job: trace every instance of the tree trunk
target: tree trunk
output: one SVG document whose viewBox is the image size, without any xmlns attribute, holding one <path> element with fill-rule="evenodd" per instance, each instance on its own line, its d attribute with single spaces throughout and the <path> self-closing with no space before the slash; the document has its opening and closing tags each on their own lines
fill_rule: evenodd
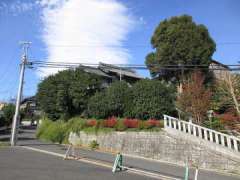
<svg viewBox="0 0 240 180">
<path fill-rule="evenodd" d="M 227 79 L 229 86 L 229 90 L 231 94 L 235 107 L 236 110 L 239 117 L 240 117 L 240 110 L 238 101 L 234 90 L 233 84 L 233 80 L 230 73 L 229 72 Z"/>
</svg>

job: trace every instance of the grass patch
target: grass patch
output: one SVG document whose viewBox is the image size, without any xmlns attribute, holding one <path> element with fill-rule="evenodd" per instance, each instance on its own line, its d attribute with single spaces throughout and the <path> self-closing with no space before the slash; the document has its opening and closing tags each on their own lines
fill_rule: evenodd
<svg viewBox="0 0 240 180">
<path fill-rule="evenodd" d="M 1 142 L 0 140 L 0 148 L 2 147 L 6 147 L 11 145 L 10 144 L 9 142 Z"/>
<path fill-rule="evenodd" d="M 91 149 L 92 150 L 98 149 L 99 147 L 99 145 L 97 141 L 95 140 L 94 140 L 90 142 L 89 146 Z"/>
</svg>

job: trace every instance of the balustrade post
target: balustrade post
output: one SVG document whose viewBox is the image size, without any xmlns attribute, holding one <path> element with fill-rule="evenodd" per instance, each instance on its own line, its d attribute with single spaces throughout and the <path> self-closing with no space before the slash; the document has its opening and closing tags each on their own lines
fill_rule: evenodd
<svg viewBox="0 0 240 180">
<path fill-rule="evenodd" d="M 227 146 L 230 150 L 231 148 L 231 141 L 230 137 L 227 137 Z"/>
<path fill-rule="evenodd" d="M 221 145 L 224 146 L 225 146 L 225 140 L 224 135 L 221 134 Z"/>
<path fill-rule="evenodd" d="M 218 133 L 215 133 L 215 136 L 216 144 L 220 144 L 219 140 Z"/>
<path fill-rule="evenodd" d="M 207 140 L 208 140 L 208 134 L 206 129 L 204 129 L 204 139 Z"/>
<path fill-rule="evenodd" d="M 191 126 L 189 122 L 188 125 L 188 133 L 191 134 Z"/>
<path fill-rule="evenodd" d="M 193 126 L 193 135 L 196 136 L 196 126 L 193 125 L 192 128 Z"/>
<path fill-rule="evenodd" d="M 233 139 L 234 147 L 235 151 L 238 151 L 238 147 L 237 140 L 235 139 Z"/>
<path fill-rule="evenodd" d="M 213 132 L 211 131 L 209 131 L 210 137 L 210 142 L 213 142 Z"/>
<path fill-rule="evenodd" d="M 201 139 L 202 139 L 202 128 L 199 127 L 198 130 L 198 134 Z"/>
<path fill-rule="evenodd" d="M 176 129 L 176 120 L 173 120 L 173 128 Z"/>
<path fill-rule="evenodd" d="M 182 123 L 183 127 L 183 132 L 187 133 L 185 132 L 187 132 L 186 129 L 186 123 L 184 122 Z"/>
<path fill-rule="evenodd" d="M 178 130 L 181 131 L 182 131 L 181 125 L 181 121 L 179 119 L 178 122 Z"/>
<path fill-rule="evenodd" d="M 167 128 L 167 118 L 164 114 L 164 128 Z"/>
<path fill-rule="evenodd" d="M 172 119 L 170 118 L 168 119 L 169 125 L 169 127 L 172 128 Z"/>
</svg>

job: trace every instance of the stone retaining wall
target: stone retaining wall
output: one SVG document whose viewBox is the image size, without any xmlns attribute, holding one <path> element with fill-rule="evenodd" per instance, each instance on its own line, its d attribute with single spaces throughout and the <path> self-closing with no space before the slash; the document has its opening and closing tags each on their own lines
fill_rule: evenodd
<svg viewBox="0 0 240 180">
<path fill-rule="evenodd" d="M 69 140 L 73 145 L 89 145 L 95 139 L 98 143 L 100 148 L 110 151 L 119 151 L 125 154 L 160 160 L 178 164 L 180 165 L 184 165 L 187 159 L 194 166 L 198 166 L 202 168 L 214 169 L 231 171 L 232 172 L 236 172 L 240 170 L 240 160 L 212 150 L 198 143 L 194 143 L 184 139 L 174 137 L 163 131 L 161 132 L 123 132 L 101 133 L 96 135 L 94 134 L 87 134 L 83 132 L 80 132 L 79 135 L 71 133 Z"/>
</svg>

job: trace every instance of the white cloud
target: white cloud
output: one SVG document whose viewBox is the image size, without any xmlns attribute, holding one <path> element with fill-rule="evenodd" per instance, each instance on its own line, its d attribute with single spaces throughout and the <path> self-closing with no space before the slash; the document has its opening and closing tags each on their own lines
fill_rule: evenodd
<svg viewBox="0 0 240 180">
<path fill-rule="evenodd" d="M 56 0 L 52 1 L 46 0 L 37 1 L 43 8 L 42 20 L 44 28 L 42 37 L 44 42 L 46 45 L 48 53 L 48 61 L 55 62 L 63 62 L 95 63 L 102 62 L 117 64 L 126 63 L 130 61 L 131 56 L 126 48 L 122 47 L 125 40 L 127 40 L 127 36 L 134 26 L 135 22 L 133 17 L 129 13 L 128 8 L 121 3 L 115 0 Z M 42 69 L 40 75 L 43 76 L 51 74 L 56 72 L 56 70 L 50 69 Z"/>
<path fill-rule="evenodd" d="M 3 13 L 8 13 L 13 15 L 16 16 L 21 13 L 24 13 L 25 12 L 33 9 L 35 5 L 34 3 L 24 2 L 22 2 L 19 0 L 11 2 L 0 2 L 0 11 L 1 13 L 5 12 Z"/>
</svg>

